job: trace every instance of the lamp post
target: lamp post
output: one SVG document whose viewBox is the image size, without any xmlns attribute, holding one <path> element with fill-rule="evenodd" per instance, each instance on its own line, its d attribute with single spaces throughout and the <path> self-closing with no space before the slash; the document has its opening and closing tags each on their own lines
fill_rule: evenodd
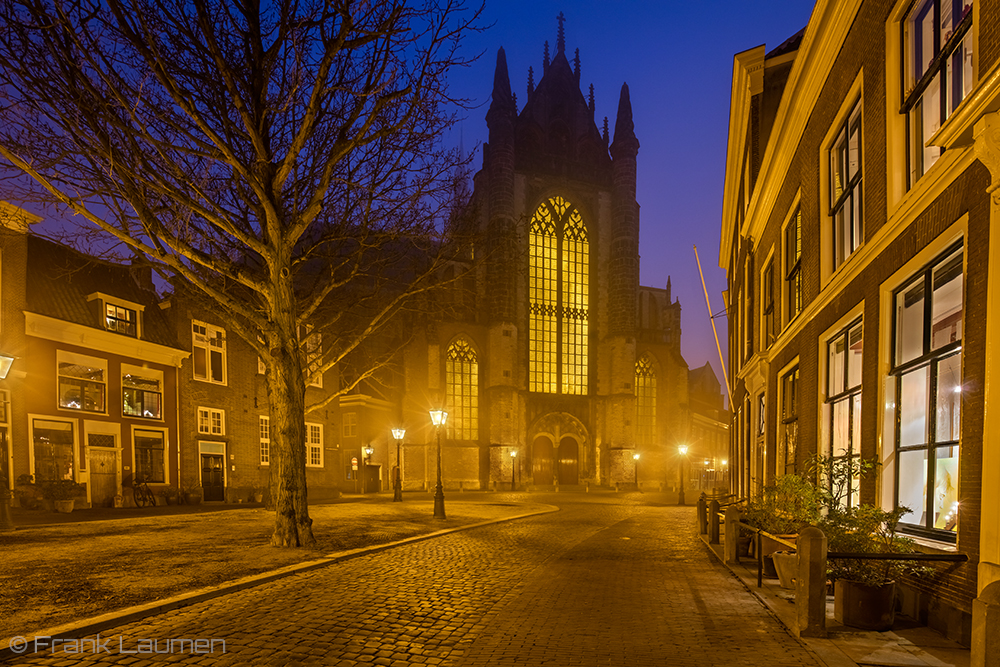
<svg viewBox="0 0 1000 667">
<path fill-rule="evenodd" d="M 371 463 L 371 458 L 374 452 L 374 448 L 371 444 L 367 444 L 363 450 L 365 457 L 364 462 L 363 460 L 364 469 L 362 477 L 362 483 L 363 493 L 367 493 L 368 479 L 368 468 Z"/>
<path fill-rule="evenodd" d="M 633 453 L 634 464 L 635 484 L 638 490 L 639 486 L 638 485 L 638 464 L 640 456 L 638 452 Z"/>
<path fill-rule="evenodd" d="M 728 476 L 728 459 L 722 459 L 721 463 L 723 470 L 722 474 L 723 476 L 723 483 L 728 491 L 728 485 L 729 481 Z"/>
<path fill-rule="evenodd" d="M 512 473 L 511 484 L 511 490 L 512 492 L 516 491 L 515 474 L 515 465 L 517 454 L 517 450 L 511 450 L 510 454 L 511 460 Z"/>
<path fill-rule="evenodd" d="M 684 484 L 684 459 L 686 458 L 688 451 L 688 445 L 682 445 L 677 448 L 682 457 L 680 462 L 679 471 L 680 484 L 678 504 L 681 505 L 685 505 Z"/>
<path fill-rule="evenodd" d="M 431 410 L 430 415 L 432 423 L 437 429 L 437 482 L 434 497 L 434 518 L 446 519 L 441 469 L 441 431 L 447 420 L 448 414 L 445 410 Z"/>
<path fill-rule="evenodd" d="M 394 474 L 393 485 L 394 493 L 393 502 L 402 502 L 401 471 L 401 442 L 405 435 L 405 429 L 401 428 L 393 428 L 391 431 L 396 442 L 396 466 Z"/>
</svg>

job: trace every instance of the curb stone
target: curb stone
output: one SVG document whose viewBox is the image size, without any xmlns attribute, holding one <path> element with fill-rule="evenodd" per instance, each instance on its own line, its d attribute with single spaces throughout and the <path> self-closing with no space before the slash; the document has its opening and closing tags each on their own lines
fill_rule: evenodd
<svg viewBox="0 0 1000 667">
<path fill-rule="evenodd" d="M 46 629 L 21 637 L 29 646 L 36 638 L 43 637 L 54 639 L 72 639 L 84 637 L 170 611 L 262 585 L 292 575 L 336 564 L 362 556 L 462 531 L 499 523 L 517 520 L 559 511 L 560 507 L 545 505 L 543 509 L 504 518 L 488 520 L 410 537 L 392 542 L 331 553 L 316 559 L 283 567 L 275 570 L 245 577 L 221 584 L 179 594 L 168 598 L 118 610 L 94 617 Z M 4 638 L 0 647 L 0 662 L 32 654 L 12 650 L 9 645 L 15 637 Z"/>
</svg>

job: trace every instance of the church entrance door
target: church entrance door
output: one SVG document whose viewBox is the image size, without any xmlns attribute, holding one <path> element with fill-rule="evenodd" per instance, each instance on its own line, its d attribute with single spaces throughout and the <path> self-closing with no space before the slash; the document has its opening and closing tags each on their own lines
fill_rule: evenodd
<svg viewBox="0 0 1000 667">
<path fill-rule="evenodd" d="M 534 485 L 551 485 L 554 479 L 553 470 L 553 445 L 552 440 L 544 436 L 539 436 L 533 441 L 531 457 L 533 478 Z"/>
<path fill-rule="evenodd" d="M 558 455 L 559 465 L 559 483 L 563 485 L 575 485 L 579 483 L 579 470 L 578 455 L 579 447 L 577 441 L 570 437 L 564 437 L 560 443 Z"/>
</svg>

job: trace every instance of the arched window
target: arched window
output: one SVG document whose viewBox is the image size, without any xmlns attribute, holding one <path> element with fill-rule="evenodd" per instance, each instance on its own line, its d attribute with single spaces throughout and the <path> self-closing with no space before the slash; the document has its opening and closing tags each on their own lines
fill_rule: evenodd
<svg viewBox="0 0 1000 667">
<path fill-rule="evenodd" d="M 537 392 L 572 394 L 586 394 L 588 386 L 589 344 L 589 243 L 583 218 L 576 208 L 558 195 L 540 204 L 532 219 L 529 236 L 530 253 L 529 264 L 529 390 Z"/>
<path fill-rule="evenodd" d="M 637 400 L 637 422 L 636 443 L 641 446 L 651 446 L 656 444 L 656 379 L 655 372 L 650 358 L 645 354 L 636 361 L 636 369 L 635 388 Z"/>
<path fill-rule="evenodd" d="M 459 338 L 448 347 L 446 361 L 446 409 L 448 413 L 447 426 L 449 439 L 470 440 L 478 440 L 478 362 L 476 352 L 465 338 Z"/>
</svg>

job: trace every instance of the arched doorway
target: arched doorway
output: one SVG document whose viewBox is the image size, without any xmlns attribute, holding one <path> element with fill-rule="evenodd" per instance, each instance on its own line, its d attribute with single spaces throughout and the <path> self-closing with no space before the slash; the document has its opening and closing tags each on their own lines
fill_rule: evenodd
<svg viewBox="0 0 1000 667">
<path fill-rule="evenodd" d="M 559 447 L 558 456 L 558 474 L 559 484 L 564 485 L 575 485 L 579 483 L 579 447 L 577 442 L 573 437 L 562 437 Z"/>
<path fill-rule="evenodd" d="M 553 470 L 553 444 L 551 439 L 545 436 L 537 436 L 533 442 L 531 456 L 533 483 L 536 485 L 551 485 L 554 479 Z"/>
</svg>

